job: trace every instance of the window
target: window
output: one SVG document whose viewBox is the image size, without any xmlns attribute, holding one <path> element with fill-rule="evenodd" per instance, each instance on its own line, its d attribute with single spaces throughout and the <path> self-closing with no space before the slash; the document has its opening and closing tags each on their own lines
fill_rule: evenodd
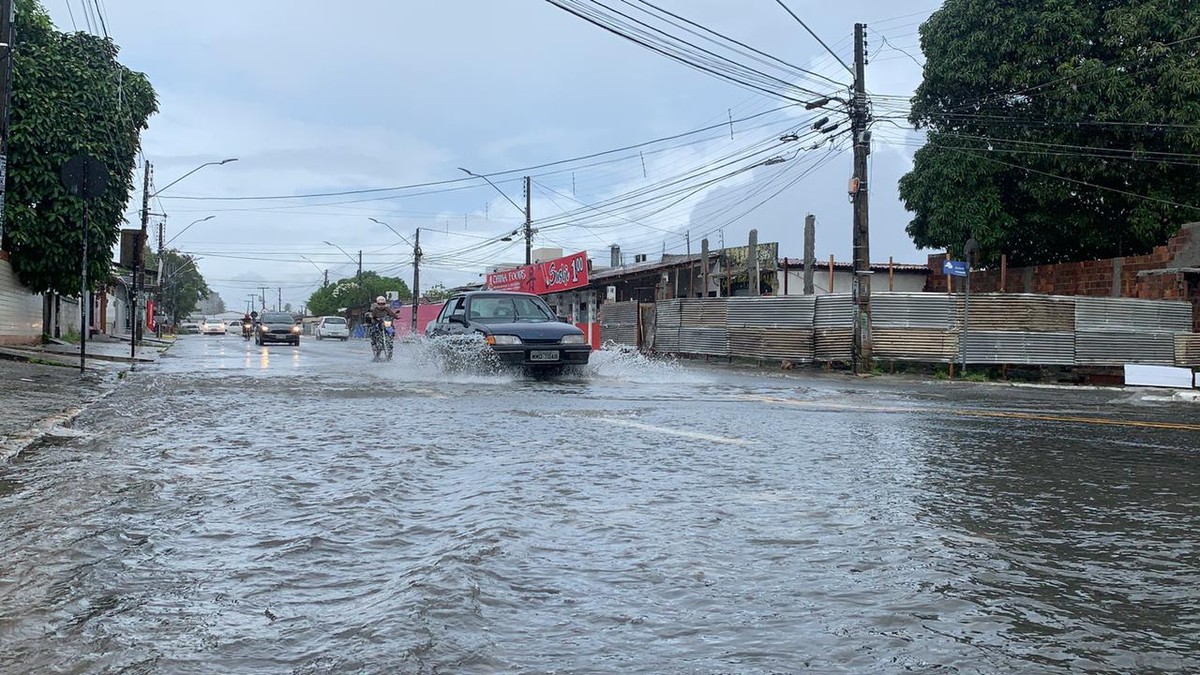
<svg viewBox="0 0 1200 675">
<path fill-rule="evenodd" d="M 344 319 L 340 317 L 328 317 L 323 320 L 323 324 L 329 326 L 342 326 L 346 323 Z"/>
<path fill-rule="evenodd" d="M 543 301 L 535 297 L 515 295 L 479 296 L 471 301 L 470 320 L 488 323 L 528 322 L 540 322 L 555 321 L 556 318 Z"/>
</svg>

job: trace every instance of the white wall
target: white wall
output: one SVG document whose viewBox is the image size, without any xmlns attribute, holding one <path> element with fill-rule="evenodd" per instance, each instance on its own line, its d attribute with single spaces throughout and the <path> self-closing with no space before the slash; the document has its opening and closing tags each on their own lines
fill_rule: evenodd
<svg viewBox="0 0 1200 675">
<path fill-rule="evenodd" d="M 32 293 L 18 282 L 7 259 L 0 259 L 0 343 L 29 343 L 36 342 L 42 333 L 42 317 L 43 300 L 41 295 Z"/>
<path fill-rule="evenodd" d="M 851 271 L 835 268 L 833 290 L 829 290 L 830 280 L 828 267 L 821 269 L 819 265 L 814 271 L 814 290 L 816 294 L 837 293 L 852 293 L 853 275 Z M 894 274 L 892 290 L 899 292 L 923 292 L 927 278 L 924 273 L 897 272 Z M 803 295 L 803 270 L 789 270 L 787 274 L 787 295 Z M 872 292 L 884 292 L 889 291 L 887 272 L 876 272 L 872 277 Z M 784 295 L 784 274 L 782 269 L 779 273 L 778 295 Z"/>
</svg>

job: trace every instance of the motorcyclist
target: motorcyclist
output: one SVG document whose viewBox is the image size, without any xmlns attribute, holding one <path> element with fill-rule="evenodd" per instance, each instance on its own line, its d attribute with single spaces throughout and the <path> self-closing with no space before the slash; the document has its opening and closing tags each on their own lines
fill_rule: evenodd
<svg viewBox="0 0 1200 675">
<path fill-rule="evenodd" d="M 370 307 L 367 326 L 367 335 L 371 340 L 373 349 L 375 353 L 375 360 L 379 360 L 381 352 L 385 352 L 388 360 L 392 359 L 392 342 L 391 333 L 387 331 L 385 321 L 394 321 L 395 315 L 384 296 L 377 296 L 374 305 Z"/>
<path fill-rule="evenodd" d="M 253 319 L 248 311 L 243 316 L 241 321 L 242 331 L 243 335 L 248 335 L 252 332 L 253 324 Z"/>
<path fill-rule="evenodd" d="M 370 309 L 370 317 L 373 324 L 388 319 L 395 319 L 394 313 L 388 304 L 387 299 L 383 296 L 378 296 L 375 300 L 374 304 Z"/>
</svg>

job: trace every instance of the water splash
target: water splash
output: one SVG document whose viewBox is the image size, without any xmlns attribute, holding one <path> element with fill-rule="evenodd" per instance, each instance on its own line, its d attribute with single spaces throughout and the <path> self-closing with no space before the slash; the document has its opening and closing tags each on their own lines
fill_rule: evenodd
<svg viewBox="0 0 1200 675">
<path fill-rule="evenodd" d="M 647 355 L 632 348 L 611 343 L 592 353 L 588 366 L 588 374 L 595 378 L 635 383 L 690 384 L 711 384 L 717 382 L 714 377 L 685 367 L 676 358 L 663 355 Z"/>
</svg>

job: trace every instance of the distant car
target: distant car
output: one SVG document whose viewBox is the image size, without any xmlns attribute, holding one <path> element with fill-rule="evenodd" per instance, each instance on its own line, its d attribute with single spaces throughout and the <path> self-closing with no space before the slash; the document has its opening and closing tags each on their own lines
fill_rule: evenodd
<svg viewBox="0 0 1200 675">
<path fill-rule="evenodd" d="M 240 320 L 229 320 L 225 322 L 226 327 L 225 332 L 228 335 L 241 335 L 242 327 L 242 321 Z"/>
<path fill-rule="evenodd" d="M 206 318 L 201 323 L 199 327 L 202 334 L 207 335 L 224 335 L 226 331 L 225 323 L 221 320 L 216 318 Z"/>
<path fill-rule="evenodd" d="M 300 345 L 300 325 L 296 322 L 291 314 L 282 312 L 264 312 L 258 316 L 255 334 L 255 345 L 265 345 L 272 342 L 277 342 L 289 343 L 295 346 Z"/>
<path fill-rule="evenodd" d="M 196 334 L 200 334 L 200 329 L 199 325 L 193 322 L 183 322 L 179 324 L 176 332 L 181 335 Z"/>
<path fill-rule="evenodd" d="M 348 339 L 350 335 L 349 326 L 344 318 L 336 316 L 328 316 L 320 318 L 314 329 L 314 334 L 317 340 L 328 339 L 339 339 L 344 341 Z"/>
<path fill-rule="evenodd" d="M 554 370 L 569 365 L 582 365 L 588 362 L 591 350 L 582 331 L 575 326 L 560 319 L 540 297 L 528 293 L 488 291 L 476 291 L 456 295 L 447 300 L 437 318 L 426 327 L 426 336 L 431 338 L 480 335 L 502 364 L 537 371 Z"/>
</svg>

